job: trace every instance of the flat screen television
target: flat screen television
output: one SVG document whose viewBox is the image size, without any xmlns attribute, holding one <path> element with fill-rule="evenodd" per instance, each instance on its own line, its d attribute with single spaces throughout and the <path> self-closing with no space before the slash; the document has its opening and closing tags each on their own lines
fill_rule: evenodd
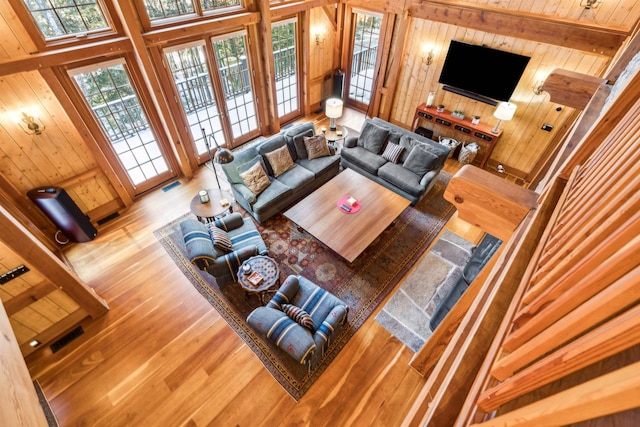
<svg viewBox="0 0 640 427">
<path fill-rule="evenodd" d="M 503 101 L 509 101 L 529 61 L 530 57 L 478 45 L 452 40 L 439 78 L 439 83 L 449 86 L 443 88 L 475 99 L 496 105 L 492 100 Z M 486 97 L 490 100 L 480 99 Z M 472 96 L 475 94 L 481 97 Z"/>
</svg>

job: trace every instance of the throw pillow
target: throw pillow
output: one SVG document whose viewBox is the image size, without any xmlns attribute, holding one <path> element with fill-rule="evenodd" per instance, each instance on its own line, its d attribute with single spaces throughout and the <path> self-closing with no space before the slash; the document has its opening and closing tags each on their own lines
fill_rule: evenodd
<svg viewBox="0 0 640 427">
<path fill-rule="evenodd" d="M 293 137 L 294 146 L 296 151 L 296 153 L 299 159 L 304 159 L 308 157 L 308 154 L 304 142 L 304 137 L 311 137 L 314 135 L 314 131 L 312 129 L 308 129 L 308 130 L 300 134 Z"/>
<path fill-rule="evenodd" d="M 280 148 L 265 154 L 273 172 L 274 177 L 278 177 L 285 172 L 293 168 L 295 164 L 292 159 L 289 151 L 286 145 Z"/>
<path fill-rule="evenodd" d="M 307 151 L 308 157 L 309 160 L 330 155 L 330 151 L 324 135 L 321 134 L 310 137 L 305 137 L 303 138 L 306 151 Z"/>
<path fill-rule="evenodd" d="M 305 311 L 299 307 L 291 304 L 282 304 L 281 308 L 284 313 L 299 324 L 307 328 L 313 332 L 315 328 L 311 316 Z"/>
<path fill-rule="evenodd" d="M 404 150 L 404 148 L 398 144 L 393 143 L 389 142 L 386 147 L 382 155 L 385 159 L 394 163 L 398 163 L 400 156 Z"/>
<path fill-rule="evenodd" d="M 207 225 L 214 247 L 215 247 L 226 253 L 232 252 L 233 249 L 231 239 L 227 232 L 217 227 L 212 223 L 208 223 Z"/>
<path fill-rule="evenodd" d="M 239 174 L 245 184 L 250 190 L 253 194 L 257 196 L 263 191 L 270 185 L 270 181 L 265 171 L 260 162 L 257 162 L 246 171 Z"/>
<path fill-rule="evenodd" d="M 411 151 L 404 163 L 403 166 L 421 177 L 434 168 L 438 160 L 437 156 L 428 151 L 421 146 L 421 144 L 417 144 Z"/>
<path fill-rule="evenodd" d="M 363 127 L 362 131 L 358 139 L 358 144 L 369 151 L 375 154 L 380 154 L 382 148 L 386 142 L 389 135 L 389 130 L 383 128 L 371 122 L 367 121 Z"/>
</svg>

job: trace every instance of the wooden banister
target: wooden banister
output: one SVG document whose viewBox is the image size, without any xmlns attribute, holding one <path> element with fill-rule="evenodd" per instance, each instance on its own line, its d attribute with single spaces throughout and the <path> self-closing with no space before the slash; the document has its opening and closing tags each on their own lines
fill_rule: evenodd
<svg viewBox="0 0 640 427">
<path fill-rule="evenodd" d="M 444 194 L 444 198 L 454 204 L 457 209 L 460 218 L 476 226 L 486 232 L 504 241 L 508 240 L 529 211 L 537 206 L 538 194 L 471 165 L 464 165 L 452 178 Z"/>
</svg>

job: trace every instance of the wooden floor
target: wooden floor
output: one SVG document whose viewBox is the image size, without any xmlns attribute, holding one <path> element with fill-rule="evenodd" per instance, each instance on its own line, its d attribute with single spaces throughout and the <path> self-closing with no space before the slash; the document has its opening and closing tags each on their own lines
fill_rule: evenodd
<svg viewBox="0 0 640 427">
<path fill-rule="evenodd" d="M 182 274 L 153 235 L 153 231 L 189 211 L 189 202 L 199 189 L 216 185 L 213 172 L 203 166 L 191 181 L 180 180 L 182 184 L 167 191 L 157 190 L 144 196 L 119 217 L 101 227 L 97 240 L 68 248 L 64 253 L 75 270 L 112 307 L 105 316 L 82 323 L 85 333 L 55 354 L 45 348 L 27 359 L 32 376 L 38 378 L 61 426 L 161 426 L 194 425 L 200 426 L 357 425 L 398 426 L 407 412 L 416 393 L 425 380 L 407 365 L 414 353 L 374 321 L 376 312 L 369 318 L 304 397 L 297 403 L 281 388 L 252 352 Z M 481 237 L 476 229 L 454 220 L 448 227 L 472 241 Z M 359 129 L 362 117 L 357 114 L 344 117 L 350 127 Z M 455 173 L 456 161 L 448 161 L 447 169 Z"/>
</svg>

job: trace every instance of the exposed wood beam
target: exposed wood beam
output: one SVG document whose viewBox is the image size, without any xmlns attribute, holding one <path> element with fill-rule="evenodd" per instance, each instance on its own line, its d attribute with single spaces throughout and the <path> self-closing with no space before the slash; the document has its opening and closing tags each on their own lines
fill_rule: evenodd
<svg viewBox="0 0 640 427">
<path fill-rule="evenodd" d="M 37 240 L 6 210 L 0 205 L 0 237 L 4 243 L 24 260 L 26 264 L 35 267 L 41 272 L 46 272 L 45 276 L 56 286 L 61 289 L 75 301 L 90 315 L 94 318 L 106 312 L 109 308 L 106 302 L 76 276 L 74 272 Z"/>
<path fill-rule="evenodd" d="M 0 76 L 48 68 L 87 59 L 103 57 L 109 57 L 134 50 L 131 41 L 125 37 L 120 37 L 86 45 L 70 47 L 49 52 L 39 53 L 34 54 L 27 57 L 18 58 L 0 62 Z"/>
<path fill-rule="evenodd" d="M 430 1 L 411 4 L 409 8 L 410 16 L 507 36 L 561 46 L 586 52 L 595 53 L 610 57 L 614 57 L 630 34 L 625 30 L 585 24 L 543 16 L 467 4 L 462 5 L 446 2 Z"/>
<path fill-rule="evenodd" d="M 0 354 L 0 381 L 3 385 L 0 389 L 0 425 L 25 426 L 39 426 L 46 427 L 48 424 L 38 400 L 32 381 L 8 317 L 1 302 L 0 305 L 0 333 L 2 337 L 2 350 Z"/>
<path fill-rule="evenodd" d="M 279 18 L 288 16 L 312 9 L 318 7 L 322 7 L 335 4 L 335 1 L 329 0 L 314 0 L 310 1 L 304 1 L 286 4 L 286 5 L 271 7 L 271 17 L 273 21 Z"/>
<path fill-rule="evenodd" d="M 216 33 L 225 30 L 259 23 L 262 15 L 258 12 L 246 12 L 227 17 L 217 18 L 198 22 L 151 31 L 144 34 L 143 37 L 147 43 L 152 45 L 161 44 L 180 39 L 198 36 L 202 36 L 202 34 Z"/>
</svg>

